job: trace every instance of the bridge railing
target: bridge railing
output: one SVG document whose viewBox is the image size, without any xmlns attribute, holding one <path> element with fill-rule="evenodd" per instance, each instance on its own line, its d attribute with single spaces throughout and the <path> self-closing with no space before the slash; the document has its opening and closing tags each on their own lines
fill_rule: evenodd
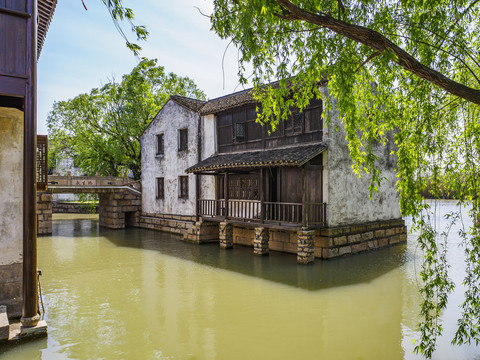
<svg viewBox="0 0 480 360">
<path fill-rule="evenodd" d="M 117 177 L 88 176 L 68 176 L 50 175 L 48 179 L 48 185 L 65 186 L 80 186 L 78 187 L 87 186 L 128 186 L 140 191 L 141 191 L 141 180 L 133 180 L 126 177 L 121 178 Z"/>
</svg>

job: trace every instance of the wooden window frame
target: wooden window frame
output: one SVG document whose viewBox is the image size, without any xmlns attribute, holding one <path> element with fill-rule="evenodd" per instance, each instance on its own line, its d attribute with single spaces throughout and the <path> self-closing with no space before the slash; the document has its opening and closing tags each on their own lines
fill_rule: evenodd
<svg viewBox="0 0 480 360">
<path fill-rule="evenodd" d="M 156 155 L 164 155 L 164 133 L 159 133 L 161 134 L 157 134 L 155 138 L 156 140 Z M 159 141 L 161 138 L 161 147 Z"/>
<path fill-rule="evenodd" d="M 178 151 L 187 151 L 188 149 L 188 128 L 183 128 L 178 130 Z M 185 137 L 185 141 L 183 144 L 182 139 L 182 134 L 186 134 Z"/>
<path fill-rule="evenodd" d="M 189 177 L 187 176 L 179 176 L 178 179 L 178 197 L 182 199 L 187 199 L 189 196 Z M 185 182 L 185 186 L 182 186 L 182 182 Z"/>
<path fill-rule="evenodd" d="M 36 181 L 37 189 L 42 191 L 47 190 L 48 185 L 48 135 L 36 135 L 37 142 L 36 151 Z"/>
<path fill-rule="evenodd" d="M 164 184 L 165 186 L 164 177 L 157 177 L 156 180 L 156 199 L 164 199 L 165 193 L 165 189 Z"/>
</svg>

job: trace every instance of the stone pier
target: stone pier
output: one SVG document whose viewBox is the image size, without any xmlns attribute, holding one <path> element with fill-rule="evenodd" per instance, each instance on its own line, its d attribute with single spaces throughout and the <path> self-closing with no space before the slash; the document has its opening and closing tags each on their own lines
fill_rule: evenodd
<svg viewBox="0 0 480 360">
<path fill-rule="evenodd" d="M 122 191 L 99 193 L 99 225 L 105 227 L 113 229 L 121 229 L 127 227 L 134 227 L 139 226 L 140 215 L 141 211 L 141 195 L 126 190 Z"/>
<path fill-rule="evenodd" d="M 315 242 L 314 237 L 316 232 L 312 230 L 303 230 L 298 232 L 297 253 L 297 263 L 302 264 L 306 264 L 314 262 Z"/>
<path fill-rule="evenodd" d="M 221 222 L 219 226 L 219 235 L 220 247 L 224 249 L 232 248 L 233 246 L 233 226 L 231 223 L 225 222 Z"/>
<path fill-rule="evenodd" d="M 259 228 L 255 228 L 254 249 L 254 254 L 257 255 L 268 255 L 269 253 L 269 229 L 267 229 L 263 227 L 257 227 Z"/>
<path fill-rule="evenodd" d="M 200 221 L 195 222 L 194 226 L 190 229 L 187 230 L 187 235 L 184 236 L 184 240 L 192 243 L 199 244 L 215 242 L 219 242 L 219 224 L 212 222 L 207 222 L 202 220 L 198 220 Z"/>
<path fill-rule="evenodd" d="M 37 234 L 39 235 L 52 234 L 52 203 L 53 195 L 47 192 L 37 191 Z"/>
</svg>

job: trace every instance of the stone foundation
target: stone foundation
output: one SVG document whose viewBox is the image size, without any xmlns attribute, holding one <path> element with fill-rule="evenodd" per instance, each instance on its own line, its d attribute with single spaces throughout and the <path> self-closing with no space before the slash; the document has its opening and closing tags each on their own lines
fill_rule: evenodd
<svg viewBox="0 0 480 360">
<path fill-rule="evenodd" d="M 230 223 L 225 222 L 221 222 L 219 226 L 219 237 L 220 247 L 224 249 L 232 248 L 233 246 L 233 225 Z"/>
<path fill-rule="evenodd" d="M 397 220 L 381 221 L 363 224 L 321 229 L 316 231 L 315 240 L 315 257 L 326 259 L 373 250 L 401 243 L 407 242 L 407 230 L 403 219 Z"/>
<path fill-rule="evenodd" d="M 129 191 L 123 191 L 121 192 L 113 192 L 99 193 L 99 225 L 105 227 L 113 229 L 121 229 L 127 227 L 138 227 L 140 223 L 141 196 Z"/>
<path fill-rule="evenodd" d="M 141 213 L 139 224 L 139 227 L 144 228 L 174 233 L 182 235 L 186 238 L 190 230 L 191 232 L 195 225 L 195 218 L 191 216 L 186 216 L 167 214 L 158 215 L 154 214 L 145 213 Z M 218 230 L 217 231 L 217 239 L 218 237 Z"/>
<path fill-rule="evenodd" d="M 196 221 L 193 227 L 187 230 L 187 234 L 184 238 L 184 240 L 193 243 L 198 244 L 215 242 L 219 242 L 219 224 L 212 222 L 206 222 L 201 220 L 197 222 Z"/>
<path fill-rule="evenodd" d="M 313 262 L 315 257 L 314 255 L 315 247 L 315 242 L 314 237 L 316 232 L 312 230 L 303 230 L 298 232 L 297 251 L 297 262 L 301 264 L 308 264 Z"/>
<path fill-rule="evenodd" d="M 315 258 L 328 259 L 346 255 L 358 253 L 406 242 L 407 238 L 406 228 L 403 220 L 380 221 L 355 225 L 304 231 L 263 228 L 268 234 L 268 240 L 263 236 L 263 241 L 260 246 L 260 238 L 257 234 L 258 229 L 241 225 L 233 225 L 233 244 L 252 246 L 255 254 L 265 253 L 271 250 L 296 254 L 299 263 L 310 263 Z"/>
<path fill-rule="evenodd" d="M 255 228 L 254 249 L 254 254 L 257 255 L 268 255 L 269 251 L 269 230 L 263 227 L 258 227 L 260 228 Z"/>
<path fill-rule="evenodd" d="M 52 234 L 52 203 L 53 195 L 47 192 L 37 191 L 37 235 Z"/>
<path fill-rule="evenodd" d="M 8 265 L 0 265 L 0 305 L 7 305 L 8 318 L 20 318 L 22 314 L 22 291 L 23 283 L 22 285 L 23 264 L 22 262 Z"/>
</svg>

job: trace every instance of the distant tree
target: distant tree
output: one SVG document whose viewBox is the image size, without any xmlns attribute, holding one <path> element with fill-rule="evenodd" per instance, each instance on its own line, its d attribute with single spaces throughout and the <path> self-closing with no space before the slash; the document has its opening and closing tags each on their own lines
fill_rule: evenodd
<svg viewBox="0 0 480 360">
<path fill-rule="evenodd" d="M 76 165 L 88 174 L 93 175 L 98 172 L 102 175 L 118 176 L 131 170 L 135 179 L 140 179 L 141 169 L 140 135 L 172 94 L 177 94 L 199 99 L 205 99 L 205 95 L 189 77 L 181 77 L 171 73 L 166 74 L 163 67 L 156 65 L 156 60 L 143 59 L 128 75 L 124 75 L 120 83 L 112 81 L 100 88 L 92 89 L 89 94 L 81 94 L 70 100 L 55 102 L 47 119 L 50 147 L 54 153 L 61 153 L 65 156 L 75 156 Z"/>
</svg>

